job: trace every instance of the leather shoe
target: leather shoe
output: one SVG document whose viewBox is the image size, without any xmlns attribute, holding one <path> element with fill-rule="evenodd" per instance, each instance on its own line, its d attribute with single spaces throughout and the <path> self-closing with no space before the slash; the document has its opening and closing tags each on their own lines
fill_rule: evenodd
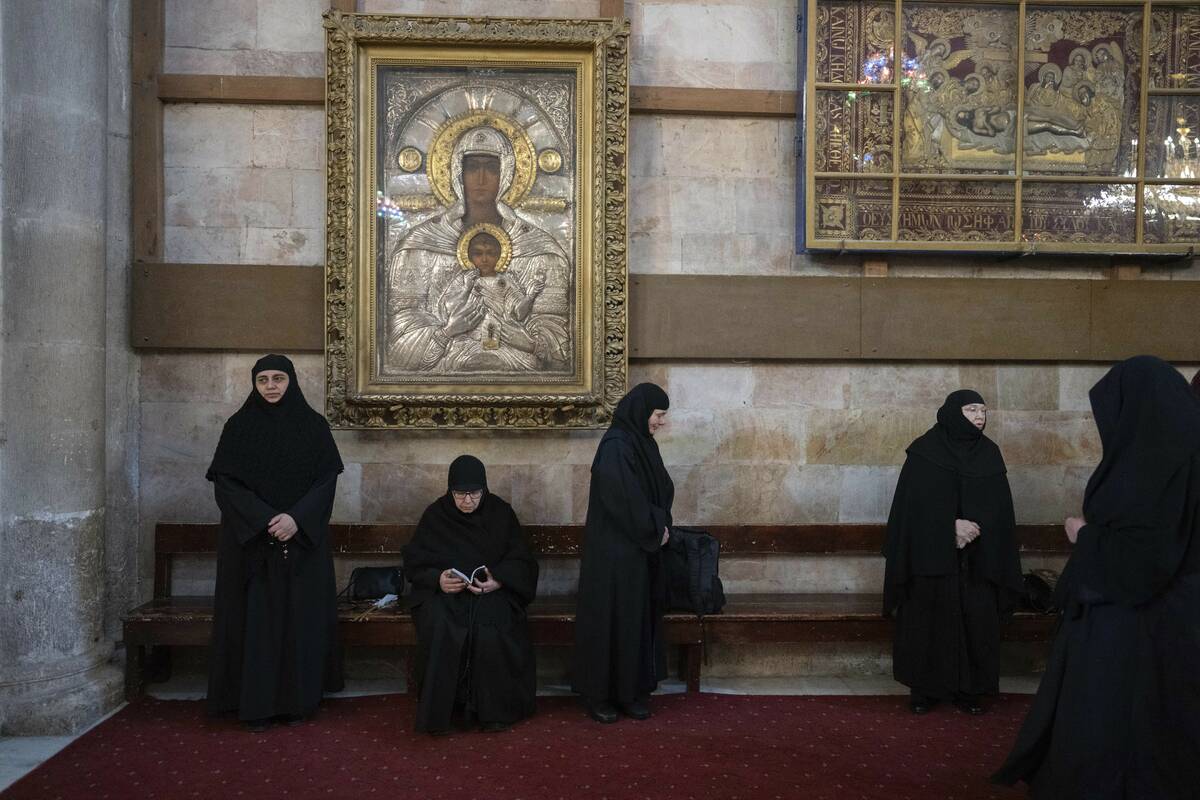
<svg viewBox="0 0 1200 800">
<path fill-rule="evenodd" d="M 652 715 L 645 700 L 637 699 L 630 703 L 622 705 L 621 709 L 624 714 L 634 720 L 643 720 L 647 719 Z"/>
<path fill-rule="evenodd" d="M 618 718 L 618 714 L 615 708 L 608 704 L 601 704 L 588 707 L 588 715 L 597 722 L 604 724 L 608 724 L 615 723 Z"/>
<path fill-rule="evenodd" d="M 985 711 L 978 697 L 970 696 L 965 696 L 956 699 L 955 704 L 962 712 L 972 715 L 983 715 Z"/>
<path fill-rule="evenodd" d="M 485 722 L 480 725 L 480 731 L 484 733 L 497 733 L 507 731 L 510 727 L 508 724 L 500 722 Z"/>
<path fill-rule="evenodd" d="M 282 720 L 287 727 L 296 727 L 302 725 L 307 719 L 302 715 L 286 715 L 281 718 Z"/>
<path fill-rule="evenodd" d="M 937 702 L 933 699 L 923 696 L 914 694 L 910 696 L 910 702 L 909 704 L 911 712 L 917 715 L 923 715 L 929 713 Z"/>
</svg>

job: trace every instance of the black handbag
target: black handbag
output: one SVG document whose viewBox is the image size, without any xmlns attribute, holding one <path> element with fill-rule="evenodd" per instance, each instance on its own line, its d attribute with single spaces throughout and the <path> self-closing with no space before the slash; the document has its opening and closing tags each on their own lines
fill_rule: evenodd
<svg viewBox="0 0 1200 800">
<path fill-rule="evenodd" d="M 1045 569 L 1036 569 L 1024 575 L 1025 595 L 1022 599 L 1022 605 L 1025 609 L 1044 614 L 1052 614 L 1058 611 L 1055 599 L 1055 593 L 1059 577 L 1058 573 L 1053 570 Z"/>
<path fill-rule="evenodd" d="M 352 571 L 347 587 L 339 594 L 346 595 L 350 601 L 377 600 L 389 594 L 402 595 L 405 585 L 404 575 L 401 566 L 371 566 L 369 567 L 357 567 Z"/>
</svg>

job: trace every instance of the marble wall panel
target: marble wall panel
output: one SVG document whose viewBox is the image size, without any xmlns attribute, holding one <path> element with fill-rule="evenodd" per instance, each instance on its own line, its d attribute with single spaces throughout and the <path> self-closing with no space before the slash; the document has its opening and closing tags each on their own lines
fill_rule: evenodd
<svg viewBox="0 0 1200 800">
<path fill-rule="evenodd" d="M 1073 412 L 1042 412 L 1002 411 L 989 415 L 988 435 L 999 445 L 1007 463 L 1011 465 L 1048 465 L 1083 466 L 1097 464 L 1102 454 L 1098 433 L 1090 417 Z"/>
<path fill-rule="evenodd" d="M 778 362 L 759 362 L 752 367 L 753 379 L 752 405 L 758 409 L 774 407 L 801 408 L 813 407 L 839 409 L 848 407 L 851 399 L 851 374 L 855 367 L 817 363 L 801 364 Z"/>
<path fill-rule="evenodd" d="M 631 80 L 638 84 L 657 85 L 790 90 L 795 88 L 795 2 L 626 2 L 626 12 L 633 24 L 631 47 Z"/>
<path fill-rule="evenodd" d="M 823 409 L 812 409 L 808 416 L 806 460 L 810 464 L 877 465 L 897 465 L 902 463 L 907 446 L 934 423 L 933 411 L 899 408 L 876 407 L 867 409 L 852 409 L 846 412 Z"/>
<path fill-rule="evenodd" d="M 329 8 L 328 0 L 213 0 L 201 3 L 190 0 L 166 0 L 165 71 L 253 75 L 285 75 L 318 76 L 323 74 L 324 34 L 321 15 Z"/>
</svg>

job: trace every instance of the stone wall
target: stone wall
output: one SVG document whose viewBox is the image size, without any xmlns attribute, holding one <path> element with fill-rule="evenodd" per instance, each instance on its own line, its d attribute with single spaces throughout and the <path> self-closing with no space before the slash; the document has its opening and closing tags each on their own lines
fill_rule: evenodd
<svg viewBox="0 0 1200 800">
<path fill-rule="evenodd" d="M 630 381 L 659 381 L 673 397 L 669 428 L 661 437 L 662 453 L 677 483 L 676 519 L 688 523 L 855 523 L 884 521 L 905 446 L 930 425 L 945 393 L 965 385 L 980 390 L 995 412 L 988 428 L 1008 460 L 1020 522 L 1055 522 L 1078 510 L 1084 483 L 1100 452 L 1085 394 L 1105 365 L 986 363 L 818 363 L 633 361 Z M 792 120 L 633 116 L 630 140 L 630 271 L 638 273 L 861 275 L 858 260 L 794 254 L 795 125 Z M 320 265 L 323 258 L 323 111 L 315 108 L 178 104 L 166 108 L 167 261 Z M 473 452 L 488 464 L 491 484 L 530 523 L 583 522 L 589 465 L 599 433 L 484 434 L 400 432 L 339 432 L 336 436 L 346 462 L 334 514 L 336 520 L 411 522 L 444 487 L 446 464 L 461 452 Z M 249 368 L 258 354 L 168 353 L 143 355 L 140 365 L 140 592 L 150 594 L 154 522 L 216 520 L 217 512 L 203 475 L 224 420 L 249 392 Z M 625 2 L 633 26 L 631 82 L 645 84 L 792 90 L 795 86 L 794 1 Z M 322 75 L 321 0 L 168 0 L 166 71 Z M 732 591 L 806 587 L 831 591 L 877 591 L 882 567 L 874 558 L 760 562 L 750 559 L 724 565 Z M 893 274 L 906 276 L 1101 278 L 1099 266 L 1064 259 L 1001 264 L 983 258 L 909 256 L 893 260 Z M 596 16 L 597 0 L 360 0 L 360 11 L 535 16 Z M 318 354 L 295 357 L 304 391 L 317 408 L 322 400 L 322 359 Z M 211 568 L 199 564 L 180 575 L 193 588 L 211 581 Z M 1168 279 L 1200 277 L 1195 268 L 1156 271 L 1146 277 Z M 554 590 L 568 591 L 574 576 L 568 567 L 551 574 Z"/>
</svg>

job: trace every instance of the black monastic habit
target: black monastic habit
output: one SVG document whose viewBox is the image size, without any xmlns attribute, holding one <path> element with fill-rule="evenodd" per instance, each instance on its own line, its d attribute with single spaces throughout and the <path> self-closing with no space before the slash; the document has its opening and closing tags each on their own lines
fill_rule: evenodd
<svg viewBox="0 0 1200 800">
<path fill-rule="evenodd" d="M 472 456 L 460 456 L 450 467 L 449 490 L 483 489 L 485 493 L 474 511 L 468 514 L 458 510 L 450 491 L 431 504 L 422 515 L 413 538 L 403 551 L 405 573 L 414 588 L 408 602 L 419 636 L 414 670 L 419 692 L 415 729 L 420 732 L 448 732 L 457 711 L 465 722 L 511 724 L 532 715 L 535 709 L 536 663 L 526 619 L 526 607 L 535 598 L 539 568 L 511 505 L 487 491 L 483 464 Z M 440 590 L 439 577 L 446 569 L 455 568 L 467 575 L 483 565 L 503 588 L 483 595 L 466 590 L 448 595 Z"/>
<path fill-rule="evenodd" d="M 660 555 L 662 534 L 672 523 L 673 484 L 647 425 L 654 409 L 668 409 L 668 395 L 655 384 L 643 383 L 631 390 L 618 404 L 612 425 L 601 439 L 593 464 L 581 562 L 576 619 L 576 640 L 573 690 L 594 707 L 604 704 L 627 705 L 648 696 L 667 673 L 662 621 L 665 604 L 665 586 Z"/>
<path fill-rule="evenodd" d="M 949 395 L 932 429 L 912 443 L 900 475 L 887 525 L 884 614 L 896 618 L 893 660 L 894 678 L 924 698 L 950 700 L 998 692 L 1001 616 L 1012 609 L 1024 588 L 1014 534 L 1014 510 L 1003 459 L 997 446 L 963 416 L 962 406 L 984 401 L 977 393 L 962 389 Z M 981 535 L 960 550 L 956 546 L 955 519 L 965 519 L 979 524 Z"/>
<path fill-rule="evenodd" d="M 1008 759 L 993 779 L 1000 783 L 1028 782 L 1031 797 L 1060 800 L 1179 800 L 1200 798 L 1200 479 L 1200 406 L 1180 373 L 1154 357 L 1140 356 L 1116 365 L 1089 393 L 1103 448 L 1102 460 L 1084 490 L 1084 524 L 1057 587 L 1061 619 L 1039 690 Z"/>
<path fill-rule="evenodd" d="M 252 389 L 242 408 L 226 422 L 209 472 L 221 516 L 207 707 L 213 714 L 236 711 L 241 720 L 258 720 L 277 716 L 304 717 L 315 711 L 323 692 L 342 689 L 340 654 L 336 647 L 336 591 L 328 528 L 337 480 L 343 466 L 327 422 L 307 404 L 297 382 L 291 361 L 273 354 L 257 361 L 252 370 Z M 254 376 L 265 370 L 278 370 L 289 374 L 289 387 L 277 404 L 268 403 L 253 387 Z M 285 545 L 266 533 L 270 519 L 281 513 L 291 514 L 299 529 Z"/>
</svg>

